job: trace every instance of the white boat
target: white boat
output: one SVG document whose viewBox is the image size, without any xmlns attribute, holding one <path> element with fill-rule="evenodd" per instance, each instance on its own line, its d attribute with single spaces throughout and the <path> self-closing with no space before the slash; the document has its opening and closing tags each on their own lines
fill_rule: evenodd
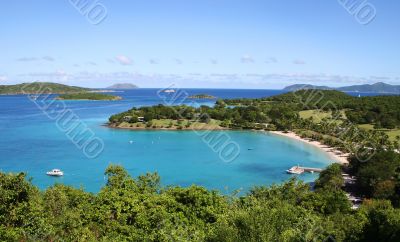
<svg viewBox="0 0 400 242">
<path fill-rule="evenodd" d="M 48 175 L 51 176 L 63 176 L 63 172 L 61 170 L 57 169 L 54 169 L 45 173 Z"/>
<path fill-rule="evenodd" d="M 295 166 L 289 169 L 285 171 L 288 173 L 291 174 L 300 174 L 304 173 L 304 169 L 303 169 L 298 166 Z"/>
</svg>

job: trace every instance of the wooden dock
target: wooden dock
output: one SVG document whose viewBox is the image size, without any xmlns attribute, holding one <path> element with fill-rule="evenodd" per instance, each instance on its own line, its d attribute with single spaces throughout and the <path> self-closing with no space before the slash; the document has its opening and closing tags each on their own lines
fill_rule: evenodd
<svg viewBox="0 0 400 242">
<path fill-rule="evenodd" d="M 302 169 L 306 172 L 321 172 L 324 170 L 319 168 L 304 167 L 299 167 Z"/>
</svg>

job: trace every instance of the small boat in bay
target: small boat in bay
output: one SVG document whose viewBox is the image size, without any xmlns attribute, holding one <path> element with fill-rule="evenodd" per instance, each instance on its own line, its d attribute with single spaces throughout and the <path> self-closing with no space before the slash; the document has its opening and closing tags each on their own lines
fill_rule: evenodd
<svg viewBox="0 0 400 242">
<path fill-rule="evenodd" d="M 50 176 L 57 176 L 55 177 L 63 176 L 63 172 L 61 170 L 57 169 L 54 169 L 45 173 Z"/>
</svg>

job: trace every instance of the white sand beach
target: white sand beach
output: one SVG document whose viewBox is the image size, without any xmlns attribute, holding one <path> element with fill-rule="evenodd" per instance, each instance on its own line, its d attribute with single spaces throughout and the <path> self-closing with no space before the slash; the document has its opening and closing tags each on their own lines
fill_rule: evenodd
<svg viewBox="0 0 400 242">
<path fill-rule="evenodd" d="M 281 131 L 269 131 L 269 133 L 270 133 L 283 136 L 290 138 L 307 143 L 316 147 L 322 150 L 328 154 L 335 162 L 342 164 L 348 164 L 349 162 L 348 160 L 349 154 L 343 153 L 331 147 L 325 145 L 317 141 L 312 141 L 302 138 L 294 132 L 290 132 L 286 133 Z"/>
</svg>

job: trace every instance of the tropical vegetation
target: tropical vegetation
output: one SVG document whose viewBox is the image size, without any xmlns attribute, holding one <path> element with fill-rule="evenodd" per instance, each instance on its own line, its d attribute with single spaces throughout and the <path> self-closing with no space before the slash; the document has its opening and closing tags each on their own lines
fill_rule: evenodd
<svg viewBox="0 0 400 242">
<path fill-rule="evenodd" d="M 0 94 L 4 95 L 27 94 L 60 94 L 71 93 L 84 92 L 90 89 L 80 87 L 64 85 L 62 84 L 46 82 L 34 82 L 32 83 L 25 83 L 14 85 L 0 85 Z"/>
<path fill-rule="evenodd" d="M 305 138 L 316 140 L 344 152 L 350 153 L 349 165 L 344 167 L 336 163 L 322 171 L 314 186 L 292 179 L 280 185 L 254 187 L 246 193 L 223 194 L 194 185 L 189 187 L 161 186 L 159 176 L 155 173 L 132 178 L 123 167 L 110 165 L 105 172 L 107 183 L 96 195 L 68 186 L 57 184 L 42 191 L 31 184 L 24 173 L 16 174 L 0 173 L 0 240 L 5 241 L 372 241 L 400 241 L 400 168 L 399 139 L 391 140 L 386 133 L 373 128 L 369 129 L 359 128 L 363 124 L 387 126 L 387 119 L 397 128 L 399 124 L 398 105 L 400 97 L 353 97 L 337 91 L 304 90 L 267 98 L 253 99 L 218 100 L 214 107 L 167 106 L 161 105 L 150 107 L 133 108 L 125 112 L 109 117 L 110 125 L 137 124 L 148 126 L 158 122 L 178 122 L 217 123 L 221 127 L 233 129 L 253 129 L 293 131 Z M 362 205 L 356 210 L 351 204 L 347 192 L 351 188 L 352 192 L 363 199 Z M 356 179 L 352 186 L 344 179 L 343 172 Z"/>
<path fill-rule="evenodd" d="M 270 187 L 255 187 L 245 195 L 235 194 L 225 195 L 195 185 L 188 187 L 164 187 L 160 185 L 160 177 L 154 172 L 133 179 L 121 166 L 110 165 L 106 171 L 107 183 L 96 195 L 68 186 L 58 184 L 41 191 L 30 182 L 23 173 L 15 174 L 0 173 L 0 241 L 7 241 L 372 241 L 400 241 L 400 210 L 392 205 L 389 200 L 366 200 L 359 210 L 352 210 L 346 196 L 340 188 L 341 184 L 340 175 L 336 166 L 329 167 L 317 181 L 316 191 L 311 191 L 309 185 L 295 179 L 290 180 L 282 185 L 274 185 Z"/>
<path fill-rule="evenodd" d="M 120 100 L 121 98 L 122 97 L 107 94 L 91 92 L 84 92 L 80 93 L 64 94 L 58 96 L 57 99 L 60 100 L 104 100 L 109 101 Z"/>
<path fill-rule="evenodd" d="M 194 99 L 216 99 L 216 97 L 208 94 L 194 94 L 196 95 L 192 95 L 187 98 Z"/>
</svg>

